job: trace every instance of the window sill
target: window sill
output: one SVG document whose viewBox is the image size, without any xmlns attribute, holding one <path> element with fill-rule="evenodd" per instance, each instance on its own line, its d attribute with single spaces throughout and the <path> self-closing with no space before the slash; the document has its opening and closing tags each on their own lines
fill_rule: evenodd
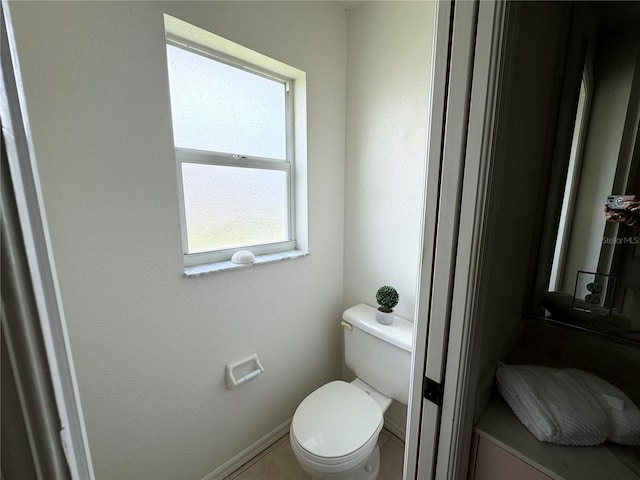
<svg viewBox="0 0 640 480">
<path fill-rule="evenodd" d="M 253 264 L 236 264 L 230 261 L 226 261 L 200 265 L 185 267 L 184 272 L 185 277 L 196 277 L 212 273 L 249 268 L 265 264 L 277 262 L 309 256 L 309 252 L 297 250 L 283 252 L 257 256 Z"/>
</svg>

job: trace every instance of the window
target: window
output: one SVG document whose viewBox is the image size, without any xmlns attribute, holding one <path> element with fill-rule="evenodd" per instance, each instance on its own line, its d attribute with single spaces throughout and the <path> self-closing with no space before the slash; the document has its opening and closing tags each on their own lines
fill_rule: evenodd
<svg viewBox="0 0 640 480">
<path fill-rule="evenodd" d="M 306 188 L 306 182 L 296 181 L 294 155 L 298 141 L 294 121 L 296 82 L 305 75 L 291 67 L 279 68 L 279 63 L 207 32 L 214 48 L 172 34 L 167 27 L 167 54 L 173 130 L 180 198 L 184 261 L 186 267 L 229 260 L 237 250 L 250 250 L 257 256 L 301 249 L 296 233 L 302 228 L 296 222 L 305 216 L 296 215 L 296 198 L 300 197 L 297 187 Z M 245 58 L 265 59 L 270 68 L 251 63 Z M 190 25 L 168 17 L 182 26 L 181 33 Z M 235 56 L 223 51 L 231 45 Z"/>
</svg>

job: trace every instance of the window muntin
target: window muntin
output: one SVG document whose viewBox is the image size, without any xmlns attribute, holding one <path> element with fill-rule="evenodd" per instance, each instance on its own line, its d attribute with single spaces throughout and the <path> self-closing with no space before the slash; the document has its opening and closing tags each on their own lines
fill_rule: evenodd
<svg viewBox="0 0 640 480">
<path fill-rule="evenodd" d="M 168 39 L 167 52 L 174 138 L 179 180 L 185 266 L 228 260 L 235 251 L 246 248 L 259 255 L 296 249 L 293 207 L 292 156 L 293 131 L 290 93 L 292 80 L 270 72 L 258 71 L 237 59 L 231 65 L 226 57 L 222 60 L 208 51 L 193 51 Z"/>
</svg>

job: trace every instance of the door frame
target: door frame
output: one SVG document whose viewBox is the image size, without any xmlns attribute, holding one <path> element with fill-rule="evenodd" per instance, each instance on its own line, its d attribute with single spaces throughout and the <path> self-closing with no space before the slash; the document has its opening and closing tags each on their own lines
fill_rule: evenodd
<svg viewBox="0 0 640 480">
<path fill-rule="evenodd" d="M 65 478 L 93 480 L 94 474 L 60 293 L 31 135 L 9 4 L 7 0 L 0 2 L 1 57 L 2 71 L 0 78 L 0 114 L 6 159 L 3 157 L 3 183 L 8 185 L 2 196 L 2 211 L 3 235 L 2 256 L 7 262 L 3 265 L 2 336 L 6 343 L 18 399 L 16 407 L 24 420 L 24 432 L 29 444 L 19 452 L 20 460 L 32 465 L 39 478 Z"/>
<path fill-rule="evenodd" d="M 477 2 L 453 1 L 439 2 L 436 16 L 428 156 L 423 233 L 423 252 L 416 317 L 411 399 L 408 418 L 408 447 L 405 457 L 404 479 L 461 478 L 467 474 L 478 379 L 477 356 L 480 333 L 478 316 L 482 295 L 488 195 L 491 187 L 495 129 L 500 98 L 502 66 L 509 3 L 491 0 Z M 440 406 L 423 397 L 428 377 L 440 386 Z"/>
</svg>

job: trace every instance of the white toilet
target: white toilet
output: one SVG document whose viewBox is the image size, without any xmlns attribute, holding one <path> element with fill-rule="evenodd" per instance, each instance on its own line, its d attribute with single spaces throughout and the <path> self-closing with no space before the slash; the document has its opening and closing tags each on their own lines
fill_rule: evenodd
<svg viewBox="0 0 640 480">
<path fill-rule="evenodd" d="M 358 376 L 353 382 L 333 381 L 319 388 L 306 397 L 296 409 L 290 428 L 290 440 L 293 451 L 301 467 L 315 479 L 373 480 L 378 477 L 380 456 L 377 440 L 384 423 L 383 415 L 393 399 L 407 405 L 409 392 L 413 323 L 396 316 L 392 325 L 382 325 L 375 320 L 375 309 L 369 305 L 361 304 L 344 311 L 343 318 L 346 322 L 344 333 L 345 363 Z"/>
</svg>

